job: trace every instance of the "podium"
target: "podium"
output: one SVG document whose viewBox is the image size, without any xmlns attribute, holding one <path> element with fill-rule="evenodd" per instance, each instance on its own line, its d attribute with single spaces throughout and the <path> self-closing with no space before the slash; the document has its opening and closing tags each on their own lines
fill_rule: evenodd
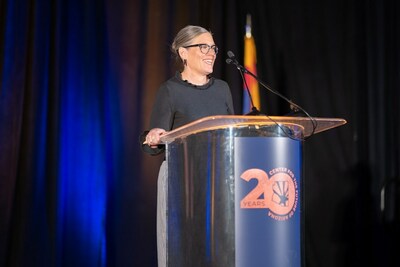
<svg viewBox="0 0 400 267">
<path fill-rule="evenodd" d="M 262 266 L 285 267 L 303 266 L 303 217 L 302 158 L 304 138 L 345 124 L 346 120 L 334 118 L 314 118 L 314 123 L 307 117 L 252 116 L 237 116 L 232 115 L 206 117 L 176 129 L 163 136 L 162 140 L 166 145 L 166 157 L 168 169 L 167 208 L 167 266 L 174 267 L 182 266 L 255 267 Z"/>
</svg>

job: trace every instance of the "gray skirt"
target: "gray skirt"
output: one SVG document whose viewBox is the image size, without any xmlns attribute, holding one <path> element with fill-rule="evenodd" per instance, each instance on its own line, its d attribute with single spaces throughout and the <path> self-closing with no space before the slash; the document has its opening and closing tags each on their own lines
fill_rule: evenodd
<svg viewBox="0 0 400 267">
<path fill-rule="evenodd" d="M 167 248 L 166 244 L 167 238 L 167 190 L 168 186 L 167 177 L 168 173 L 166 161 L 163 161 L 160 167 L 158 178 L 157 191 L 157 247 L 158 267 L 166 267 L 167 259 Z"/>
</svg>

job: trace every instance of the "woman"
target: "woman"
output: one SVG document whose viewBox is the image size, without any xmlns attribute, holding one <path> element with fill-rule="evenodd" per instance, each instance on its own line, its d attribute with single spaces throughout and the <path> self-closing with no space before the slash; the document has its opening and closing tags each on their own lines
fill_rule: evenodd
<svg viewBox="0 0 400 267">
<path fill-rule="evenodd" d="M 175 76 L 171 78 L 160 86 L 154 105 L 151 116 L 150 125 L 150 131 L 146 131 L 141 137 L 142 147 L 144 151 L 154 155 L 158 154 L 164 151 L 165 147 L 160 142 L 160 137 L 168 131 L 172 130 L 203 117 L 215 115 L 230 115 L 234 114 L 233 103 L 230 89 L 227 83 L 221 80 L 211 77 L 216 56 L 218 52 L 218 48 L 215 44 L 211 33 L 202 27 L 189 25 L 178 32 L 172 44 L 171 49 L 180 65 L 180 71 L 176 72 Z M 166 235 L 165 231 L 166 221 L 166 196 L 165 192 L 167 183 L 166 170 L 166 164 L 164 160 L 161 166 L 158 179 L 157 224 L 157 238 L 158 260 L 159 266 L 166 266 Z"/>
</svg>

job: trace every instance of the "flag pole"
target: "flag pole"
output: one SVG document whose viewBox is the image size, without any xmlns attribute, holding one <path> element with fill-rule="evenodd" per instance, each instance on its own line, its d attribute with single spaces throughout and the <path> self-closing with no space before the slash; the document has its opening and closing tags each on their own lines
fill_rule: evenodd
<svg viewBox="0 0 400 267">
<path fill-rule="evenodd" d="M 245 26 L 246 32 L 246 36 L 247 38 L 251 38 L 252 37 L 251 28 L 252 27 L 251 22 L 251 15 L 249 14 L 247 14 L 246 21 L 246 28 Z"/>
</svg>

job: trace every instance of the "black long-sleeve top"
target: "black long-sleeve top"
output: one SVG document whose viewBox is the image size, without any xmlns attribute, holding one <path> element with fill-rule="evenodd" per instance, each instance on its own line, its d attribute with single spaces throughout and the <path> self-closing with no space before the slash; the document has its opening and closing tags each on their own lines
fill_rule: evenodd
<svg viewBox="0 0 400 267">
<path fill-rule="evenodd" d="M 230 89 L 228 85 L 225 81 L 211 77 L 206 85 L 199 86 L 193 85 L 181 79 L 181 74 L 177 72 L 174 76 L 161 85 L 158 91 L 151 115 L 150 125 L 150 129 L 157 128 L 161 128 L 170 131 L 201 118 L 216 115 L 233 115 L 234 111 L 232 97 Z M 147 145 L 143 145 L 142 148 L 145 152 L 152 154 L 159 154 L 164 150 L 164 146 L 159 146 L 154 150 Z M 143 142 L 147 133 L 147 131 L 141 135 L 140 142 Z"/>
</svg>

